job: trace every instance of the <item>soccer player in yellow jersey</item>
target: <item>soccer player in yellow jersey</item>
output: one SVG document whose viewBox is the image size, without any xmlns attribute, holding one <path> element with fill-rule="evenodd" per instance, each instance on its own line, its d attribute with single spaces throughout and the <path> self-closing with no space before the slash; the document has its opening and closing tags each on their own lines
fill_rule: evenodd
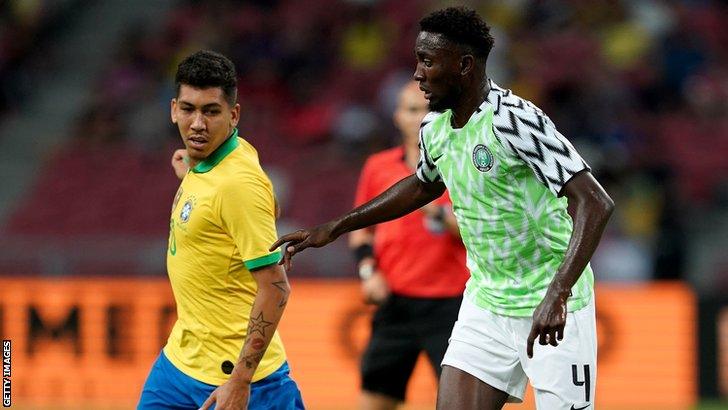
<svg viewBox="0 0 728 410">
<path fill-rule="evenodd" d="M 235 68 L 231 61 L 218 53 L 200 50 L 180 62 L 176 76 L 177 97 L 171 101 L 171 119 L 178 127 L 186 149 L 186 159 L 189 165 L 173 202 L 167 258 L 167 268 L 176 303 L 178 318 L 165 346 L 154 364 L 142 391 L 138 409 L 219 409 L 303 409 L 302 399 L 295 382 L 290 378 L 284 347 L 276 329 L 285 307 L 290 290 L 285 272 L 277 263 L 280 258 L 280 251 L 270 252 L 267 248 L 276 240 L 275 217 L 276 206 L 271 182 L 261 168 L 255 149 L 236 132 L 241 107 L 236 102 L 237 93 Z"/>
</svg>

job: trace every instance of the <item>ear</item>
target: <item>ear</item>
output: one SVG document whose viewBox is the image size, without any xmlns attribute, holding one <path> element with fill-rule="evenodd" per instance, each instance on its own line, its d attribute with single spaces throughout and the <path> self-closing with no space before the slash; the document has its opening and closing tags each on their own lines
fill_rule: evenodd
<svg viewBox="0 0 728 410">
<path fill-rule="evenodd" d="M 241 108 L 239 103 L 237 103 L 232 107 L 231 112 L 231 118 L 230 123 L 231 127 L 236 127 L 239 121 Z"/>
<path fill-rule="evenodd" d="M 475 59 L 473 55 L 469 54 L 466 54 L 461 57 L 460 64 L 460 74 L 463 76 L 468 75 L 475 67 Z"/>
<path fill-rule="evenodd" d="M 171 101 L 170 108 L 170 112 L 171 120 L 173 124 L 177 124 L 177 118 L 176 111 L 177 101 L 174 97 Z"/>
</svg>

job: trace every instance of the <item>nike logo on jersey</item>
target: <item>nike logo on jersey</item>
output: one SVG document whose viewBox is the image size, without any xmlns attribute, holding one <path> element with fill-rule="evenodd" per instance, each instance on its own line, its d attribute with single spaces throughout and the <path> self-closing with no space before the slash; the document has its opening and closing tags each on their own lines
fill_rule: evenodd
<svg viewBox="0 0 728 410">
<path fill-rule="evenodd" d="M 585 409 L 591 405 L 590 403 L 589 403 L 582 407 L 575 407 L 575 406 L 573 403 L 570 410 L 581 410 Z"/>
</svg>

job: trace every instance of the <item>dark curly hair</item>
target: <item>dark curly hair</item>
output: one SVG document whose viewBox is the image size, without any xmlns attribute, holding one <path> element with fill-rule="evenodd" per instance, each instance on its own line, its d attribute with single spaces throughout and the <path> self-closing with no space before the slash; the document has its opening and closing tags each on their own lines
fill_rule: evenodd
<svg viewBox="0 0 728 410">
<path fill-rule="evenodd" d="M 237 77 L 235 67 L 231 60 L 223 55 L 213 51 L 206 50 L 202 50 L 192 54 L 184 59 L 178 66 L 175 78 L 175 82 L 177 95 L 179 95 L 180 86 L 183 84 L 198 88 L 203 88 L 220 87 L 223 91 L 226 100 L 230 105 L 234 105 L 237 99 Z"/>
<path fill-rule="evenodd" d="M 435 11 L 424 17 L 419 23 L 421 31 L 440 34 L 450 41 L 464 48 L 475 56 L 481 58 L 484 63 L 494 44 L 494 40 L 490 33 L 490 29 L 484 21 L 474 10 L 464 7 L 452 7 Z"/>
</svg>

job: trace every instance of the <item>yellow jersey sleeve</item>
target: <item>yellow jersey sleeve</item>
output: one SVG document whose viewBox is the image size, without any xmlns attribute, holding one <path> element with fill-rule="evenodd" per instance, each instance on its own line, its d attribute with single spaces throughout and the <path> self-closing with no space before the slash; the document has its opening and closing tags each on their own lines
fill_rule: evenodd
<svg viewBox="0 0 728 410">
<path fill-rule="evenodd" d="M 270 252 L 269 247 L 277 238 L 275 223 L 275 199 L 271 183 L 264 175 L 256 175 L 252 174 L 241 183 L 239 179 L 222 185 L 218 194 L 219 213 L 223 229 L 229 234 L 236 246 L 245 265 L 248 270 L 253 270 L 270 265 L 279 261 L 280 257 L 280 251 Z"/>
</svg>

